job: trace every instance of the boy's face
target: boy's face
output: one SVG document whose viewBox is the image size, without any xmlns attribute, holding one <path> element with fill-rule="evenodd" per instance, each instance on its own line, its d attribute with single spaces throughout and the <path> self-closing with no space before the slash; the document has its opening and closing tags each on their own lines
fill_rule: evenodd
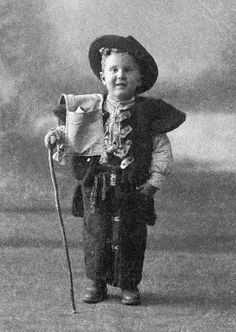
<svg viewBox="0 0 236 332">
<path fill-rule="evenodd" d="M 123 101 L 131 99 L 136 93 L 136 88 L 142 85 L 140 70 L 137 63 L 133 57 L 127 53 L 111 53 L 105 60 L 103 71 L 100 73 L 101 79 L 103 83 L 106 87 L 108 91 L 109 96 L 113 99 L 117 101 Z"/>
</svg>

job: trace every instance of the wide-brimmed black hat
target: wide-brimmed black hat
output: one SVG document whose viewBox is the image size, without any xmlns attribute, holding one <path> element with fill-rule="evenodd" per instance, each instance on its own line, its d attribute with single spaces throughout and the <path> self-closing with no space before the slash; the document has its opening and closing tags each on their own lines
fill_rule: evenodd
<svg viewBox="0 0 236 332">
<path fill-rule="evenodd" d="M 152 56 L 146 50 L 136 39 L 131 36 L 126 37 L 115 35 L 105 35 L 95 39 L 92 43 L 91 43 L 88 56 L 89 56 L 90 65 L 95 75 L 100 79 L 100 72 L 102 71 L 101 64 L 102 54 L 99 52 L 102 47 L 109 48 L 114 48 L 123 50 L 131 55 L 135 57 L 140 67 L 142 78 L 142 85 L 137 88 L 137 93 L 142 93 L 150 89 L 154 84 L 158 76 L 158 68 L 156 63 Z"/>
</svg>

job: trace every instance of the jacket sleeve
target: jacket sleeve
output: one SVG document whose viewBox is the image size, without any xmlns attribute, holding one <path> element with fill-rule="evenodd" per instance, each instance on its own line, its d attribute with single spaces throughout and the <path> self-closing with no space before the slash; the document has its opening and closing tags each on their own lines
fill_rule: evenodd
<svg viewBox="0 0 236 332">
<path fill-rule="evenodd" d="M 67 124 L 66 123 L 66 109 L 65 104 L 61 104 L 57 106 L 53 111 L 54 115 L 58 118 L 58 122 L 59 126 Z"/>
<path fill-rule="evenodd" d="M 152 160 L 150 170 L 150 178 L 148 181 L 150 184 L 160 189 L 162 186 L 166 176 L 171 173 L 170 172 L 173 164 L 173 159 L 171 145 L 169 140 L 166 134 L 159 134 L 154 137 L 153 143 L 153 147 Z"/>
</svg>

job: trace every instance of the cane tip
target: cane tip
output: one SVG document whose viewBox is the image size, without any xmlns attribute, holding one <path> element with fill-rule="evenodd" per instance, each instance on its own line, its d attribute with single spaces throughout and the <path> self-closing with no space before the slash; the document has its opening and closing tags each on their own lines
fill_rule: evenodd
<svg viewBox="0 0 236 332">
<path fill-rule="evenodd" d="M 72 314 L 77 314 L 78 313 L 75 309 L 74 311 L 73 309 Z"/>
</svg>

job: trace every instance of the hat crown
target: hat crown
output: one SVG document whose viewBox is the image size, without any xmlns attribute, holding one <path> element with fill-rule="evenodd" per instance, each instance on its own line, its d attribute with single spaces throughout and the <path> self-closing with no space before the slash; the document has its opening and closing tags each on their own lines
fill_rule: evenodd
<svg viewBox="0 0 236 332">
<path fill-rule="evenodd" d="M 126 38 L 136 42 L 138 41 L 132 36 L 130 35 L 126 37 Z"/>
</svg>

